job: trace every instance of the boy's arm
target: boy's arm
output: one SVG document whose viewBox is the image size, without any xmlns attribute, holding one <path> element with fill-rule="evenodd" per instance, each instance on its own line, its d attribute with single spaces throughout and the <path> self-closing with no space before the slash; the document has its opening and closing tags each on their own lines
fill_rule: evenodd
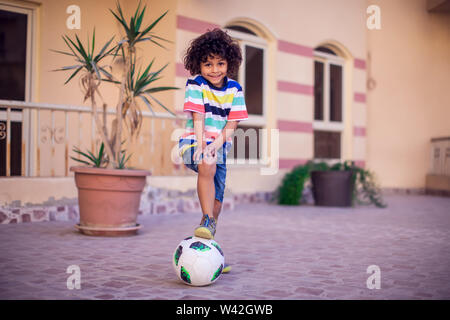
<svg viewBox="0 0 450 320">
<path fill-rule="evenodd" d="M 199 147 L 202 148 L 203 144 L 204 123 L 204 121 L 205 115 L 196 112 L 192 112 L 193 121 L 194 131 L 197 141 Z"/>
<path fill-rule="evenodd" d="M 226 125 L 225 126 L 219 135 L 218 135 L 213 143 L 216 150 L 220 149 L 223 145 L 228 139 L 228 138 L 232 136 L 237 127 L 239 121 L 227 121 Z"/>
</svg>

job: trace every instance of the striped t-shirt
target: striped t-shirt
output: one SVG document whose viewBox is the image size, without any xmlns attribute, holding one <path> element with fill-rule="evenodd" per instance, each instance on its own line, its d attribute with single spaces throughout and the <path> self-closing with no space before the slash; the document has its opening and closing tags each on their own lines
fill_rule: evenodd
<svg viewBox="0 0 450 320">
<path fill-rule="evenodd" d="M 179 144 L 180 155 L 189 146 L 197 142 L 194 130 L 192 112 L 196 112 L 205 114 L 204 125 L 204 139 L 208 144 L 213 141 L 219 136 L 228 121 L 247 120 L 248 118 L 243 92 L 241 87 L 237 81 L 225 77 L 223 86 L 220 88 L 215 87 L 201 75 L 198 75 L 188 78 L 185 90 L 185 98 L 183 111 L 187 114 L 188 120 L 187 120 L 185 133 L 180 137 Z M 232 141 L 232 137 L 229 137 L 223 146 L 225 155 L 231 149 Z"/>
</svg>

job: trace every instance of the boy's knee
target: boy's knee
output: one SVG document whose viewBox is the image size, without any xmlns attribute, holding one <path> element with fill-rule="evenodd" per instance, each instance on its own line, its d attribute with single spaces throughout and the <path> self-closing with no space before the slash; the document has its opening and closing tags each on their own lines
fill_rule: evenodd
<svg viewBox="0 0 450 320">
<path fill-rule="evenodd" d="M 198 172 L 200 175 L 207 176 L 214 176 L 216 171 L 216 164 L 208 164 L 204 162 L 198 164 Z"/>
</svg>

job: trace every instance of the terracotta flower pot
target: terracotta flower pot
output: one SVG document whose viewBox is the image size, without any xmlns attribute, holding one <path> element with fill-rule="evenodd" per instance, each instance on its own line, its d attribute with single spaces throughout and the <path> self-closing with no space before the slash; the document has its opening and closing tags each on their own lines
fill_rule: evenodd
<svg viewBox="0 0 450 320">
<path fill-rule="evenodd" d="M 141 195 L 146 183 L 146 176 L 151 174 L 149 171 L 142 170 L 114 169 L 106 169 L 76 166 L 69 169 L 75 173 L 75 180 L 78 191 L 78 197 L 80 217 L 80 223 L 76 226 L 79 231 L 84 234 L 96 236 L 115 236 L 136 234 L 141 225 L 137 224 L 137 219 L 139 208 Z"/>
</svg>

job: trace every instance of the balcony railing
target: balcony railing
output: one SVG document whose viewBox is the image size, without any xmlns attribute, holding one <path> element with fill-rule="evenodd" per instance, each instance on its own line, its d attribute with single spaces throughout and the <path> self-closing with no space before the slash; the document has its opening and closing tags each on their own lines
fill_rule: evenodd
<svg viewBox="0 0 450 320">
<path fill-rule="evenodd" d="M 430 174 L 439 175 L 450 176 L 450 137 L 441 137 L 437 138 L 431 138 L 431 159 Z"/>
<path fill-rule="evenodd" d="M 90 107 L 0 100 L 0 176 L 27 176 L 31 177 L 54 176 L 70 176 L 70 166 L 79 164 L 70 158 L 79 156 L 72 151 L 75 146 L 83 151 L 88 150 L 94 152 L 99 145 L 99 141 Z M 171 160 L 171 145 L 167 145 L 167 141 L 172 141 L 171 136 L 175 129 L 184 127 L 185 117 L 181 116 L 174 117 L 168 113 L 152 113 L 148 111 L 143 111 L 143 119 L 142 130 L 135 147 L 130 150 L 133 154 L 130 160 L 130 166 L 151 170 L 154 175 L 170 175 L 181 168 L 175 166 Z M 115 111 L 109 110 L 107 120 L 111 123 Z"/>
</svg>

